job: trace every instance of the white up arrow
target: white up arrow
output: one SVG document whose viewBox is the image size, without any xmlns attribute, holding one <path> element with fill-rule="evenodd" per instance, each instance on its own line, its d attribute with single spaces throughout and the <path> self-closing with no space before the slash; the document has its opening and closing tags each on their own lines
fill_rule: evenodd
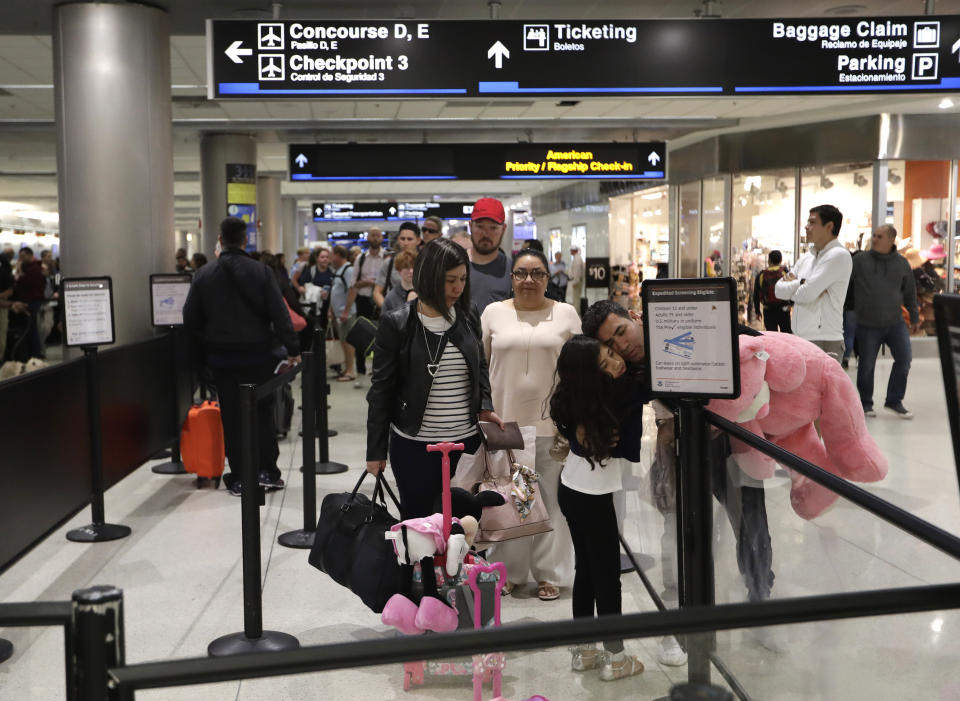
<svg viewBox="0 0 960 701">
<path fill-rule="evenodd" d="M 960 39 L 959 39 L 952 45 L 951 49 L 951 53 L 957 53 L 960 49 Z M 958 60 L 960 60 L 960 56 L 958 56 Z"/>
<path fill-rule="evenodd" d="M 302 153 L 294 159 L 296 164 L 302 169 L 308 161 L 307 157 Z"/>
<path fill-rule="evenodd" d="M 395 215 L 397 211 L 396 208 L 391 206 L 389 209 L 389 213 L 392 215 Z"/>
<path fill-rule="evenodd" d="M 495 68 L 501 69 L 503 65 L 503 59 L 511 57 L 508 49 L 498 40 L 488 51 L 487 58 L 495 58 Z"/>
<path fill-rule="evenodd" d="M 656 166 L 661 159 L 657 152 L 653 151 L 648 155 L 648 160 L 652 165 Z"/>
<path fill-rule="evenodd" d="M 247 56 L 252 55 L 253 51 L 251 48 L 241 48 L 242 44 L 241 40 L 236 40 L 223 52 L 235 63 L 243 63 L 241 56 Z"/>
<path fill-rule="evenodd" d="M 323 212 L 323 211 L 322 207 L 317 207 L 315 210 L 315 215 L 318 216 L 322 216 Z"/>
</svg>

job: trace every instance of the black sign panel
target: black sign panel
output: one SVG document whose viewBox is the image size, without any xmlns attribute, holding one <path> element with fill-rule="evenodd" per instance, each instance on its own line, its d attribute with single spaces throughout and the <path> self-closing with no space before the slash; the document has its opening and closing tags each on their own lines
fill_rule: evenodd
<svg viewBox="0 0 960 701">
<path fill-rule="evenodd" d="M 377 221 L 394 221 L 421 220 L 428 216 L 437 216 L 443 219 L 468 219 L 472 213 L 473 201 L 468 202 L 389 202 L 349 203 L 337 202 L 313 203 L 313 221 L 320 222 Z"/>
<path fill-rule="evenodd" d="M 289 163 L 291 180 L 419 180 L 574 179 L 662 180 L 666 173 L 664 142 L 627 143 L 623 144 L 601 143 L 597 144 L 557 142 L 548 144 L 486 144 L 346 145 L 289 144 Z"/>
<path fill-rule="evenodd" d="M 209 98 L 314 99 L 331 98 L 526 96 L 622 96 L 832 93 L 940 92 L 960 90 L 960 16 L 921 17 L 716 20 L 599 20 L 503 21 L 279 20 L 275 21 L 207 20 Z"/>
<path fill-rule="evenodd" d="M 609 259 L 604 257 L 587 257 L 585 264 L 586 275 L 585 286 L 588 288 L 609 288 L 611 275 Z"/>
</svg>

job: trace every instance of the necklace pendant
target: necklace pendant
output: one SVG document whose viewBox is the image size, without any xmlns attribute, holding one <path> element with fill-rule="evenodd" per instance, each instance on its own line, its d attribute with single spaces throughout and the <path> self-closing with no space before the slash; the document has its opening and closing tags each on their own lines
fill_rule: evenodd
<svg viewBox="0 0 960 701">
<path fill-rule="evenodd" d="M 436 374 L 439 369 L 439 363 L 427 363 L 426 366 L 427 369 L 432 378 L 435 378 Z"/>
</svg>

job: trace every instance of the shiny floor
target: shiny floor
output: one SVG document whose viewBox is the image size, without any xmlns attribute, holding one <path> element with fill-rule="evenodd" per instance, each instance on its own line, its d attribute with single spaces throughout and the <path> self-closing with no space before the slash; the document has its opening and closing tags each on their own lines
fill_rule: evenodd
<svg viewBox="0 0 960 701">
<path fill-rule="evenodd" d="M 127 661 L 134 662 L 205 655 L 209 641 L 243 628 L 239 500 L 209 488 L 197 490 L 189 476 L 166 477 L 153 474 L 148 463 L 111 490 L 105 499 L 108 521 L 132 526 L 133 534 L 122 541 L 85 546 L 65 541 L 64 531 L 90 521 L 88 509 L 60 528 L 0 578 L 0 601 L 66 600 L 77 589 L 96 584 L 117 584 L 125 593 Z M 942 612 L 719 633 L 718 653 L 753 700 L 960 699 L 960 612 Z M 776 575 L 774 598 L 958 581 L 960 564 L 843 501 L 812 523 L 800 520 L 790 509 L 787 478 L 778 475 L 767 483 L 766 496 Z M 307 565 L 305 551 L 283 548 L 275 542 L 279 533 L 302 527 L 301 450 L 295 429 L 282 445 L 281 462 L 289 488 L 269 495 L 262 513 L 264 627 L 296 635 L 304 645 L 380 639 L 394 635 L 350 593 Z M 890 474 L 883 482 L 866 486 L 870 491 L 954 533 L 960 533 L 960 501 L 937 359 L 915 359 L 905 404 L 917 415 L 911 422 L 884 415 L 868 419 L 869 428 L 890 461 Z M 300 699 L 471 699 L 469 678 L 429 678 L 405 693 L 401 664 L 324 673 L 142 692 L 139 699 L 267 700 Z M 515 700 L 541 694 L 552 701 L 588 699 L 656 699 L 686 677 L 686 667 L 668 668 L 656 663 L 657 640 L 646 639 L 626 643 L 648 666 L 644 675 L 608 684 L 595 673 L 570 673 L 568 652 L 544 639 L 542 649 L 508 655 L 503 695 Z M 0 666 L 0 698 L 20 701 L 58 699 L 64 696 L 61 632 L 39 629 L 0 630 L 17 647 L 13 658 Z M 351 466 L 346 474 L 318 477 L 318 497 L 353 487 L 363 464 L 365 390 L 334 382 L 330 425 L 340 432 L 331 442 L 331 458 Z M 627 496 L 625 535 L 636 551 L 653 556 L 650 575 L 658 589 L 663 587 L 660 551 L 664 520 L 651 505 L 647 461 L 636 465 Z M 734 537 L 721 507 L 715 515 L 717 601 L 745 601 L 746 593 L 737 568 Z M 570 616 L 570 590 L 555 602 L 538 601 L 533 583 L 504 600 L 504 624 L 562 619 Z M 622 576 L 625 612 L 655 609 L 634 573 Z M 877 377 L 885 380 L 891 362 L 880 360 Z"/>
</svg>

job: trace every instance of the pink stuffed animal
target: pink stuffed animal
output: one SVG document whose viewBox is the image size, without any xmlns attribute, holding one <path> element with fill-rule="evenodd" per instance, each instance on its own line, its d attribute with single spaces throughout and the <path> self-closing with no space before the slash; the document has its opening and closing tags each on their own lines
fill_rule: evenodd
<svg viewBox="0 0 960 701">
<path fill-rule="evenodd" d="M 855 387 L 837 361 L 810 342 L 790 334 L 767 332 L 760 336 L 740 336 L 741 397 L 734 400 L 712 400 L 706 408 L 828 471 L 851 481 L 875 483 L 887 475 L 887 461 L 867 431 L 861 404 Z M 816 518 L 837 500 L 837 494 L 791 470 L 791 503 L 796 513 L 806 519 Z M 756 480 L 773 476 L 775 461 L 733 438 L 732 450 L 739 466 Z M 820 418 L 821 441 L 812 422 Z"/>
</svg>

